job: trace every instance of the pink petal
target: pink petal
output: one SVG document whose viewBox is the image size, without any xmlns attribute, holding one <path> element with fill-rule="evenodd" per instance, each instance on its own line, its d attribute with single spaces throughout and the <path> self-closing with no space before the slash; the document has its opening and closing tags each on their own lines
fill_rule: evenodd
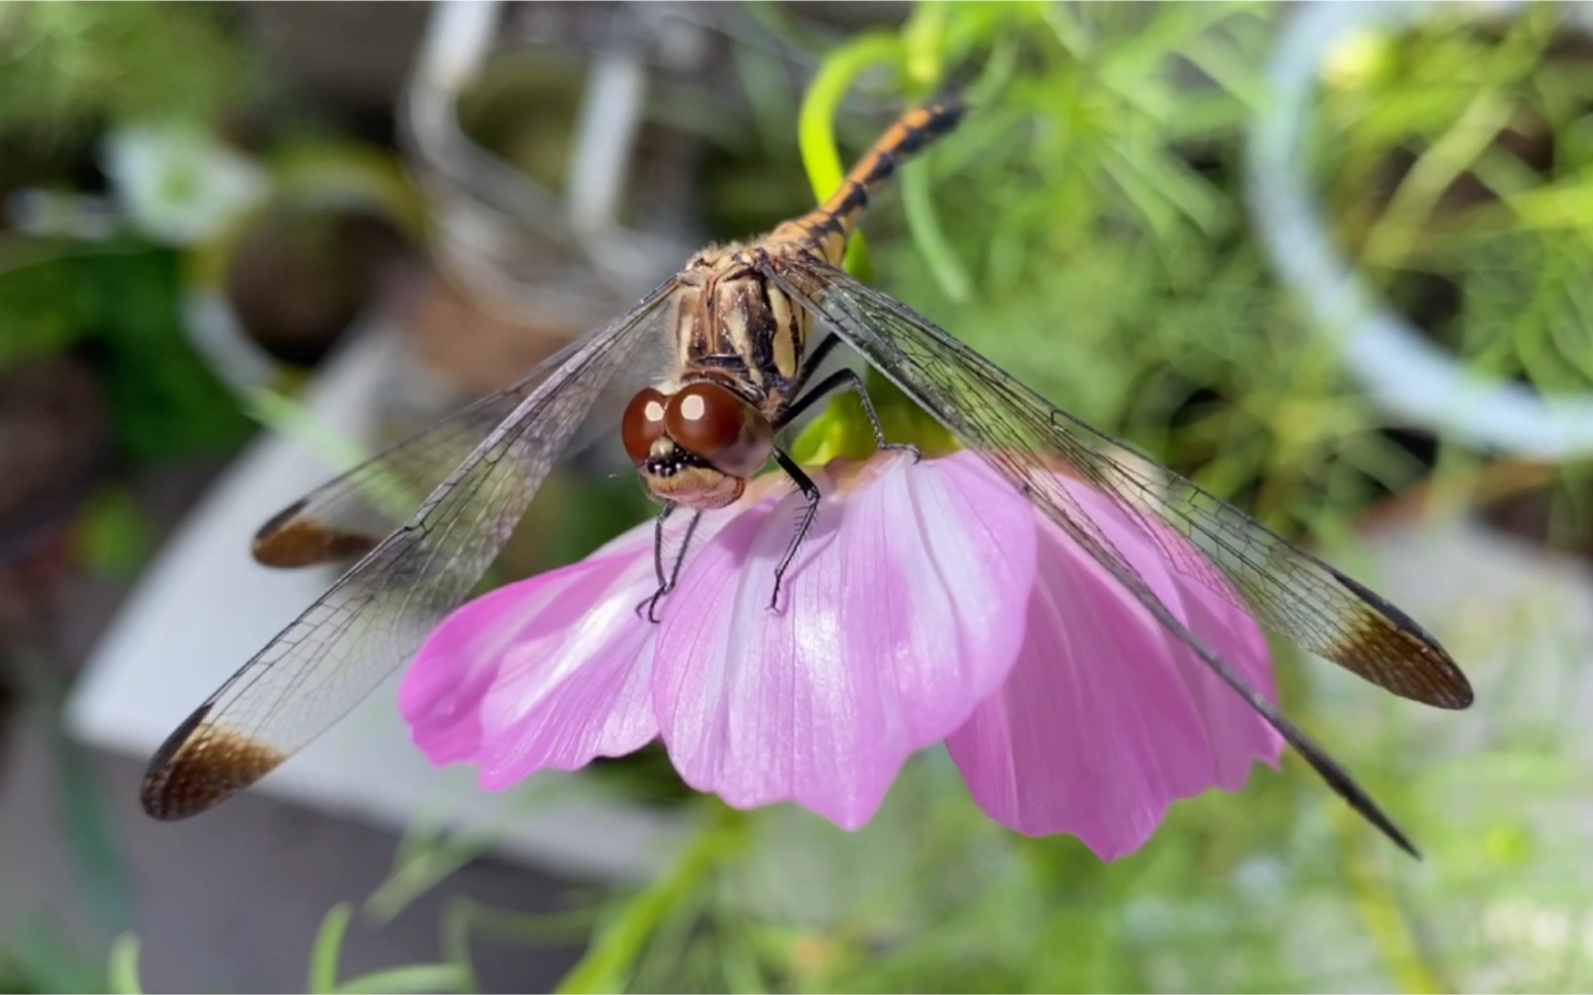
<svg viewBox="0 0 1593 995">
<path fill-rule="evenodd" d="M 812 531 L 785 578 L 779 613 L 769 611 L 775 566 L 785 552 L 804 502 L 795 492 L 742 513 L 688 565 L 660 634 L 654 673 L 654 698 L 662 735 L 678 771 L 688 783 L 743 808 L 791 799 L 850 829 L 869 820 L 908 755 L 950 734 L 1004 679 L 1022 643 L 1025 605 L 1034 579 L 1035 525 L 1031 508 L 975 457 L 916 462 L 901 456 L 875 458 L 863 472 L 874 479 L 847 484 L 822 475 L 815 479 L 826 496 Z"/>
<path fill-rule="evenodd" d="M 1038 579 L 1028 611 L 1028 637 L 1008 680 L 946 743 L 978 803 L 993 819 L 1028 835 L 1071 833 L 1106 860 L 1137 851 L 1160 823 L 1171 802 L 1216 786 L 1233 791 L 1243 786 L 1253 760 L 1276 766 L 1282 740 L 1188 650 L 1176 641 L 1082 549 L 1047 520 L 1041 527 Z M 1068 483 L 1071 494 L 1162 600 L 1207 645 L 1235 666 L 1268 698 L 1274 695 L 1267 645 L 1254 620 L 1236 604 L 1171 566 L 1163 546 L 1182 557 L 1195 554 L 1187 542 L 1168 530 L 1158 545 L 1110 498 L 1084 485 Z"/>
<path fill-rule="evenodd" d="M 651 703 L 651 659 L 658 626 L 637 618 L 633 608 L 656 589 L 652 524 L 644 524 L 618 538 L 588 560 L 495 590 L 457 610 L 425 643 L 402 683 L 398 702 L 416 743 L 434 763 L 471 762 L 480 766 L 483 788 L 504 788 L 543 768 L 575 769 L 597 757 L 622 755 L 640 748 L 658 734 Z"/>
</svg>

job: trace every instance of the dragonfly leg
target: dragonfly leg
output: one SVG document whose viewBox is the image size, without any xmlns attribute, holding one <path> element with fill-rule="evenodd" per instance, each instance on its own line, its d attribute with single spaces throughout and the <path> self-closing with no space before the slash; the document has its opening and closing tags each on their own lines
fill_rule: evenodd
<svg viewBox="0 0 1593 995">
<path fill-rule="evenodd" d="M 815 373 L 829 355 L 842 342 L 835 334 L 829 334 L 812 350 L 803 362 L 795 380 L 795 389 L 800 390 Z"/>
<path fill-rule="evenodd" d="M 664 562 L 664 523 L 678 505 L 667 502 L 656 519 L 654 561 L 658 587 L 650 597 L 637 604 L 635 608 L 636 615 L 657 624 L 656 608 L 661 599 L 675 587 L 692 540 L 701 518 L 701 512 L 695 510 L 687 527 L 681 548 L 675 558 L 673 566 L 666 577 Z"/>
<path fill-rule="evenodd" d="M 782 415 L 774 427 L 777 431 L 784 428 L 819 400 L 840 390 L 850 390 L 856 393 L 872 428 L 877 447 L 882 450 L 911 452 L 916 462 L 921 456 L 918 448 L 910 444 L 888 443 L 876 410 L 860 376 L 854 370 L 844 369 L 830 375 L 790 405 Z"/>
<path fill-rule="evenodd" d="M 664 524 L 678 506 L 673 502 L 665 502 L 655 522 L 655 541 L 654 556 L 655 574 L 660 587 L 664 586 L 666 580 L 663 559 Z"/>
<path fill-rule="evenodd" d="M 664 588 L 664 594 L 673 591 L 677 584 L 689 548 L 701 519 L 703 513 L 699 510 L 695 510 L 685 532 L 680 550 L 676 558 L 667 583 Z"/>
<path fill-rule="evenodd" d="M 788 474 L 807 500 L 807 504 L 786 551 L 776 568 L 774 587 L 769 606 L 770 611 L 777 611 L 778 599 L 784 576 L 800 545 L 810 530 L 815 519 L 821 497 L 818 487 L 784 451 L 776 449 L 774 455 L 781 468 Z"/>
</svg>

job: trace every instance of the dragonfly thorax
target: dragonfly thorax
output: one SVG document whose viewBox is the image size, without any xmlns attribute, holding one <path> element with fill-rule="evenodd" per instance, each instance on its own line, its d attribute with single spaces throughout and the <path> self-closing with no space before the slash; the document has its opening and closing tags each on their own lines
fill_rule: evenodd
<svg viewBox="0 0 1593 995">
<path fill-rule="evenodd" d="M 718 377 L 729 382 L 735 392 L 750 400 L 770 419 L 777 421 L 796 387 L 807 346 L 811 317 L 792 303 L 785 293 L 772 284 L 758 265 L 759 249 L 731 246 L 697 257 L 680 276 L 672 328 L 682 381 Z"/>
</svg>

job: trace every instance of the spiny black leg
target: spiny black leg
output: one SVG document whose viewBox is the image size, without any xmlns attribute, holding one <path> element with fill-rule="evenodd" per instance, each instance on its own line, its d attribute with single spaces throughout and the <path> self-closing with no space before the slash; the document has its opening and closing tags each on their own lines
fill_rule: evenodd
<svg viewBox="0 0 1593 995">
<path fill-rule="evenodd" d="M 788 474 L 807 500 L 807 506 L 785 553 L 775 571 L 775 583 L 768 610 L 777 611 L 778 598 L 785 573 L 793 559 L 799 546 L 811 528 L 817 512 L 821 494 L 816 485 L 784 451 L 776 449 L 773 455 L 781 468 Z"/>
<path fill-rule="evenodd" d="M 689 548 L 702 516 L 702 511 L 694 511 L 683 538 L 681 548 L 677 556 L 667 584 L 663 589 L 663 593 L 671 592 L 676 587 L 683 564 Z"/>
<path fill-rule="evenodd" d="M 911 452 L 916 462 L 921 455 L 916 447 L 909 444 L 894 444 L 887 441 L 876 410 L 865 388 L 862 380 L 854 370 L 847 369 L 838 371 L 826 378 L 790 405 L 774 426 L 776 431 L 783 429 L 820 399 L 839 390 L 848 389 L 856 393 L 872 428 L 878 449 Z"/>
<path fill-rule="evenodd" d="M 695 511 L 686 531 L 681 549 L 667 578 L 664 567 L 664 523 L 678 505 L 667 502 L 656 519 L 654 561 L 658 586 L 653 595 L 638 604 L 635 608 L 636 615 L 656 624 L 656 606 L 663 596 L 673 590 L 676 584 L 691 541 L 701 518 L 701 511 Z"/>
<path fill-rule="evenodd" d="M 819 368 L 831 352 L 840 344 L 841 340 L 833 334 L 829 334 L 812 350 L 803 362 L 793 382 L 792 391 L 799 391 Z"/>
<path fill-rule="evenodd" d="M 660 587 L 664 586 L 666 580 L 663 561 L 664 531 L 665 522 L 676 509 L 678 505 L 672 502 L 665 502 L 655 521 L 655 542 L 654 555 L 655 575 Z"/>
</svg>

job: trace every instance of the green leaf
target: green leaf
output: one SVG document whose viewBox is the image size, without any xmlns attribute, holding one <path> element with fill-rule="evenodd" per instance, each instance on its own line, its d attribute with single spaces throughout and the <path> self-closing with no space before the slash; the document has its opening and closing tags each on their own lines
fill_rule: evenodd
<svg viewBox="0 0 1593 995">
<path fill-rule="evenodd" d="M 142 988 L 138 972 L 138 961 L 140 949 L 140 940 L 136 934 L 129 932 L 121 935 L 114 941 L 109 954 L 107 971 L 110 991 L 114 995 L 142 995 Z"/>
<path fill-rule="evenodd" d="M 428 892 L 443 880 L 490 849 L 494 840 L 488 832 L 439 834 L 408 846 L 403 854 L 395 855 L 395 867 L 389 876 L 366 901 L 365 910 L 380 923 L 388 922 L 422 895 Z"/>
<path fill-rule="evenodd" d="M 341 948 L 353 915 L 353 908 L 350 903 L 344 902 L 333 906 L 328 912 L 315 938 L 310 960 L 307 989 L 313 995 L 329 995 L 338 991 L 338 979 Z"/>
<path fill-rule="evenodd" d="M 38 909 L 26 913 L 11 927 L 4 946 L 0 946 L 0 985 L 11 985 L 2 990 L 28 992 L 94 992 L 106 987 L 105 965 L 99 956 L 85 953 L 63 937 L 64 930 L 46 913 Z"/>
<path fill-rule="evenodd" d="M 617 992 L 624 988 L 652 935 L 686 896 L 698 890 L 715 867 L 735 856 L 744 842 L 744 822 L 741 813 L 713 801 L 718 817 L 700 832 L 670 870 L 628 902 L 594 940 L 583 957 L 560 982 L 554 992 L 567 994 Z"/>
<path fill-rule="evenodd" d="M 73 246 L 55 242 L 17 240 L 4 242 L 5 253 L 0 258 L 0 373 L 29 358 L 57 355 L 80 342 L 88 333 L 90 323 L 71 279 Z"/>
<path fill-rule="evenodd" d="M 71 288 L 58 304 L 64 320 L 75 321 L 79 338 L 94 344 L 102 355 L 101 377 L 113 407 L 112 423 L 122 450 L 137 464 L 228 452 L 238 447 L 254 429 L 234 397 L 190 345 L 179 314 L 178 257 L 171 251 L 127 243 L 61 261 Z"/>
<path fill-rule="evenodd" d="M 337 991 L 343 995 L 381 995 L 385 993 L 424 993 L 462 990 L 469 975 L 459 966 L 454 964 L 416 964 L 381 970 L 347 981 Z"/>
<path fill-rule="evenodd" d="M 155 540 L 151 525 L 143 510 L 123 488 L 110 488 L 100 492 L 88 504 L 78 521 L 78 536 L 81 555 L 89 568 L 114 578 L 129 579 L 143 566 L 154 548 Z"/>
<path fill-rule="evenodd" d="M 901 172 L 904 205 L 910 230 L 916 246 L 923 255 L 947 297 L 957 304 L 967 303 L 973 296 L 972 281 L 940 225 L 936 211 L 934 190 L 931 184 L 927 161 L 909 163 Z"/>
</svg>

